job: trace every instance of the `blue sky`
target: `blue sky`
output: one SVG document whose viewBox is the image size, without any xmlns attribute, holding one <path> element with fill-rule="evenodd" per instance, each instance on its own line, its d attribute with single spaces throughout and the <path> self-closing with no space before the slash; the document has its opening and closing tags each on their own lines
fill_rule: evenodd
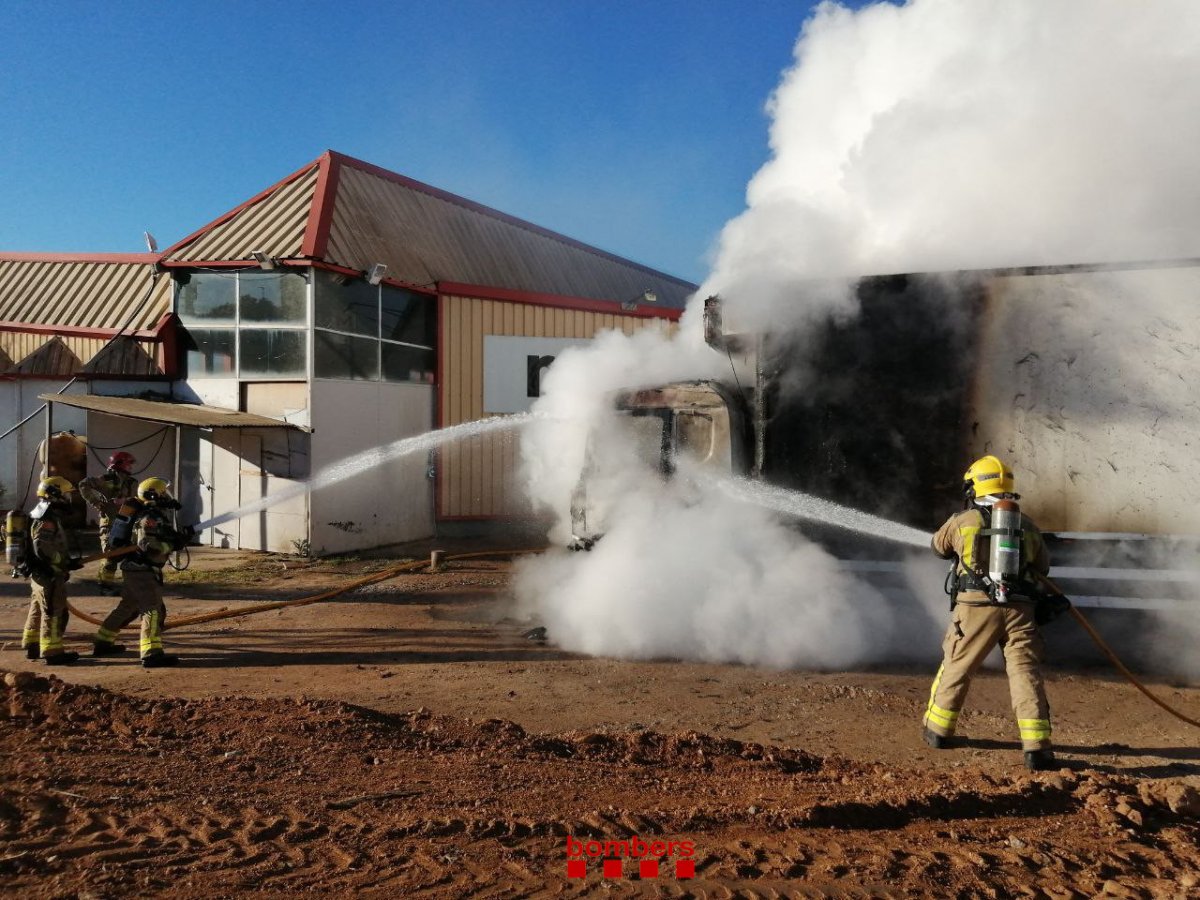
<svg viewBox="0 0 1200 900">
<path fill-rule="evenodd" d="M 743 209 L 745 183 L 768 156 L 765 102 L 792 59 L 792 47 L 813 4 L 799 0 L 417 0 L 321 2 L 39 2 L 8 0 L 0 61 L 0 251 L 143 251 L 142 231 L 151 230 L 163 248 L 332 148 L 674 274 L 699 282 L 708 271 L 707 256 L 723 223 Z"/>
</svg>

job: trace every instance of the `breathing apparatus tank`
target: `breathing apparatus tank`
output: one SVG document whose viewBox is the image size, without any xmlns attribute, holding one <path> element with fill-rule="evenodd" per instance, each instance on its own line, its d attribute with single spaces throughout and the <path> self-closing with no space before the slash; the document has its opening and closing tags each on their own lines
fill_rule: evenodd
<svg viewBox="0 0 1200 900">
<path fill-rule="evenodd" d="M 12 578 L 20 577 L 25 558 L 29 527 L 29 517 L 15 508 L 7 514 L 5 522 L 5 539 L 6 563 L 11 569 Z"/>
<path fill-rule="evenodd" d="M 991 507 L 990 540 L 990 550 L 988 564 L 988 576 L 994 587 L 996 602 L 1007 602 L 1009 591 L 1015 586 L 1021 571 L 1021 548 L 1022 544 L 1021 513 L 1017 503 L 1010 499 L 1002 499 L 995 502 Z"/>
<path fill-rule="evenodd" d="M 132 528 L 134 520 L 139 512 L 144 508 L 144 503 L 136 497 L 126 498 L 111 521 L 109 534 L 110 546 L 113 549 L 130 545 L 132 538 Z"/>
</svg>

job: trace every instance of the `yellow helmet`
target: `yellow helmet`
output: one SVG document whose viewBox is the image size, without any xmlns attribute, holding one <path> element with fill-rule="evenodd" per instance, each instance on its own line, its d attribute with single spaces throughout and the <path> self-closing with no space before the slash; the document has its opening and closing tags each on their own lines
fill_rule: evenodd
<svg viewBox="0 0 1200 900">
<path fill-rule="evenodd" d="M 138 487 L 138 498 L 145 502 L 151 503 L 172 498 L 169 489 L 170 483 L 164 479 L 156 477 L 152 477 L 142 481 Z"/>
<path fill-rule="evenodd" d="M 50 500 L 64 499 L 66 495 L 74 492 L 75 486 L 66 478 L 59 476 L 51 476 L 40 480 L 37 490 L 37 497 Z"/>
<path fill-rule="evenodd" d="M 996 456 L 988 455 L 976 460 L 964 474 L 964 492 L 971 498 L 975 498 L 1000 494 L 1009 494 L 1014 492 L 1014 479 L 1012 470 Z"/>
</svg>

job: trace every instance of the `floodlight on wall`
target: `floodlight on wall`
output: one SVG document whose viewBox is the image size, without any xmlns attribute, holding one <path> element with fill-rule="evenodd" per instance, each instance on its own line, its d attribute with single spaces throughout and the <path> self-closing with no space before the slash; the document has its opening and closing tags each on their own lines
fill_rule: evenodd
<svg viewBox="0 0 1200 900">
<path fill-rule="evenodd" d="M 367 278 L 369 284 L 373 286 L 379 285 L 385 276 L 388 268 L 386 264 L 380 263 L 376 263 L 372 268 Z"/>
<path fill-rule="evenodd" d="M 621 309 L 629 311 L 636 310 L 640 303 L 653 303 L 657 301 L 657 295 L 655 291 L 651 289 L 645 289 L 639 296 L 621 303 Z"/>
<path fill-rule="evenodd" d="M 251 257 L 254 259 L 261 269 L 269 271 L 276 268 L 276 260 L 264 251 L 258 250 L 252 250 L 250 253 Z"/>
</svg>

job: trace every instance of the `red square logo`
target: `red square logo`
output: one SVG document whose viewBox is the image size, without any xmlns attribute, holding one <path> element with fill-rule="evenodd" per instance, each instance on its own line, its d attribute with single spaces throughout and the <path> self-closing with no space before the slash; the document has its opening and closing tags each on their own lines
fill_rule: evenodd
<svg viewBox="0 0 1200 900">
<path fill-rule="evenodd" d="M 659 864 L 658 860 L 644 860 L 640 861 L 639 870 L 640 877 L 644 879 L 659 877 Z"/>
<path fill-rule="evenodd" d="M 676 877 L 682 879 L 695 878 L 695 861 L 692 859 L 681 859 L 676 862 Z"/>
<path fill-rule="evenodd" d="M 619 878 L 623 875 L 622 859 L 606 859 L 603 864 L 603 876 L 606 878 Z"/>
<path fill-rule="evenodd" d="M 586 878 L 586 861 L 582 859 L 572 859 L 567 861 L 567 878 Z"/>
</svg>

